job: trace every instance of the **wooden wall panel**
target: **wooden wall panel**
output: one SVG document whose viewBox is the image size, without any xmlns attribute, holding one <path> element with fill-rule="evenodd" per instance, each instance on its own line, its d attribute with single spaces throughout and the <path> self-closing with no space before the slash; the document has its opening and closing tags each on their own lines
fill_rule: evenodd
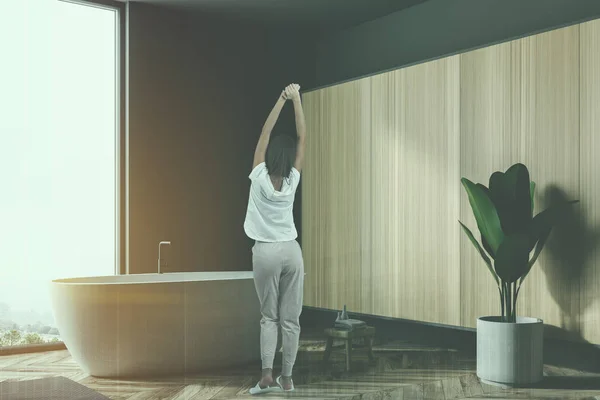
<svg viewBox="0 0 600 400">
<path fill-rule="evenodd" d="M 459 207 L 458 179 L 459 131 L 459 57 L 453 57 L 384 74 L 372 78 L 372 111 L 371 140 L 373 165 L 371 178 L 372 212 L 371 232 L 372 272 L 372 313 L 388 316 L 457 325 L 459 321 L 459 256 L 457 219 Z"/>
<path fill-rule="evenodd" d="M 581 286 L 580 294 L 581 332 L 584 338 L 596 344 L 600 344 L 600 174 L 600 49 L 600 19 L 585 23 L 580 25 L 581 55 L 580 97 L 581 101 L 581 147 L 580 157 L 581 179 L 580 194 L 582 214 L 581 223 L 582 229 L 585 233 L 585 245 L 583 253 L 584 267 L 580 278 Z"/>
<path fill-rule="evenodd" d="M 509 166 L 520 161 L 520 86 L 521 48 L 519 40 L 477 50 L 461 55 L 461 132 L 460 175 L 472 181 L 488 185 L 489 176 L 495 171 L 504 170 Z M 480 256 L 462 231 L 460 237 L 461 281 L 461 325 L 475 328 L 477 317 L 485 315 L 496 315 L 500 313 L 500 301 L 496 284 Z M 460 220 L 467 225 L 479 240 L 477 226 L 466 193 L 461 185 Z"/>
<path fill-rule="evenodd" d="M 319 189 L 324 178 L 319 179 L 318 171 L 322 170 L 321 158 L 319 148 L 323 152 L 327 137 L 323 127 L 322 102 L 324 95 L 324 90 L 302 94 L 302 99 L 306 120 L 307 134 L 304 165 L 301 173 L 302 197 L 302 247 L 305 271 L 304 294 L 304 304 L 311 306 L 321 306 L 319 294 L 319 278 L 318 274 L 319 258 L 322 252 L 319 242 L 323 236 L 324 224 L 319 223 L 321 216 L 326 210 L 320 206 L 318 197 Z"/>
<path fill-rule="evenodd" d="M 565 28 L 521 39 L 521 128 L 520 145 L 521 157 L 537 184 L 535 200 L 536 213 L 546 208 L 553 199 L 579 199 L 579 25 Z M 579 280 L 573 276 L 571 250 L 563 248 L 570 240 L 567 224 L 555 228 L 534 268 L 525 282 L 518 300 L 517 312 L 524 316 L 532 316 L 542 318 L 544 322 L 572 332 L 578 329 L 578 323 L 575 318 L 579 311 Z"/>
<path fill-rule="evenodd" d="M 547 207 L 551 196 L 578 199 L 579 190 L 579 28 L 574 26 L 462 54 L 461 89 L 461 175 L 487 185 L 489 177 L 494 171 L 505 170 L 514 163 L 521 162 L 528 166 L 533 180 L 537 182 L 536 213 Z M 563 245 L 567 225 L 557 228 L 523 287 L 517 307 L 519 315 L 541 317 L 546 323 L 573 331 L 577 328 L 578 299 L 579 278 L 574 279 L 565 258 L 566 252 Z M 478 316 L 498 314 L 500 308 L 499 297 L 492 278 L 472 246 L 463 234 L 461 252 L 461 286 L 462 314 L 461 321 L 464 326 L 474 327 Z M 473 230 L 476 226 L 464 189 L 461 200 L 461 217 Z"/>
<path fill-rule="evenodd" d="M 547 324 L 559 327 L 553 334 L 600 343 L 600 245 L 600 208 L 596 197 L 600 196 L 599 162 L 600 142 L 600 21 L 594 21 L 517 40 L 305 94 L 309 135 L 303 190 L 304 251 L 307 268 L 306 304 L 336 309 L 345 304 L 359 312 L 438 323 L 474 327 L 478 316 L 499 314 L 499 298 L 491 276 L 457 224 L 459 218 L 476 232 L 476 225 L 460 180 L 462 176 L 487 185 L 490 174 L 520 161 L 526 164 L 537 184 L 536 213 L 558 199 L 578 199 L 582 200 L 554 230 L 545 249 L 523 287 L 518 305 L 518 314 L 543 318 Z"/>
<path fill-rule="evenodd" d="M 364 286 L 362 280 L 369 282 L 368 260 L 363 260 L 363 241 L 368 241 L 368 207 L 370 182 L 366 178 L 369 172 L 370 158 L 368 129 L 370 121 L 370 92 L 369 80 L 365 79 L 304 95 L 308 128 L 306 158 L 303 173 L 303 241 L 306 275 L 305 294 L 305 304 L 319 307 L 341 309 L 345 303 L 352 310 L 359 310 L 363 293 L 370 292 L 370 285 Z"/>
<path fill-rule="evenodd" d="M 373 288 L 371 295 L 364 307 L 364 312 L 378 315 L 395 316 L 399 315 L 399 285 L 398 250 L 402 246 L 399 242 L 390 244 L 400 238 L 402 233 L 397 222 L 405 218 L 404 209 L 397 198 L 399 185 L 398 178 L 398 149 L 403 141 L 396 122 L 398 85 L 401 75 L 399 70 L 371 77 L 371 125 L 369 134 L 371 139 L 372 165 L 370 178 L 371 184 L 371 239 L 367 250 L 371 255 L 371 276 Z"/>
</svg>

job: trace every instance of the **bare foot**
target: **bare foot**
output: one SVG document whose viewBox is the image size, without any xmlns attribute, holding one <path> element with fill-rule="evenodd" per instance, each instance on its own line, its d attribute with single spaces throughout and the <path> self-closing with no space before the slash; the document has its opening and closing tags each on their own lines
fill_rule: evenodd
<svg viewBox="0 0 600 400">
<path fill-rule="evenodd" d="M 262 377 L 259 383 L 260 388 L 263 389 L 272 386 L 273 382 L 272 371 L 272 369 L 263 369 L 262 373 Z"/>
</svg>

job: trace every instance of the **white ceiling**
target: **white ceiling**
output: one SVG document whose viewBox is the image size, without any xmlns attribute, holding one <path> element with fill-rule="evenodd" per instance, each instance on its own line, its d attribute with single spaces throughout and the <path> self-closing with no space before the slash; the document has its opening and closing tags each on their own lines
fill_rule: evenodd
<svg viewBox="0 0 600 400">
<path fill-rule="evenodd" d="M 216 14 L 226 17 L 239 18 L 255 22 L 291 26 L 298 28 L 315 29 L 322 31 L 328 31 L 342 29 L 384 16 L 393 12 L 401 10 L 426 1 L 427 0 L 130 0 L 132 1 L 149 3 L 192 12 Z"/>
</svg>

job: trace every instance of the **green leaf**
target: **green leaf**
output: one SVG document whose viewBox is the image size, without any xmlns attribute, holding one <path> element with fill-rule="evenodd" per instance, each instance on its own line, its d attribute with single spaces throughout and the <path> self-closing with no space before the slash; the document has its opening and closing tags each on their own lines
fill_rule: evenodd
<svg viewBox="0 0 600 400">
<path fill-rule="evenodd" d="M 491 196 L 490 189 L 482 184 L 481 183 L 477 183 L 476 186 L 482 190 L 487 196 L 491 198 Z"/>
<path fill-rule="evenodd" d="M 459 222 L 467 236 L 471 242 L 478 251 L 480 255 L 486 264 L 490 272 L 494 278 L 498 286 L 500 284 L 499 279 L 496 273 L 493 268 L 490 260 L 482 248 L 479 244 L 470 230 L 460 221 Z"/>
<path fill-rule="evenodd" d="M 490 256 L 493 260 L 495 253 L 490 246 L 486 239 L 483 235 L 480 235 L 481 242 L 485 250 Z M 485 186 L 479 183 L 475 185 L 479 188 L 491 199 L 489 189 Z"/>
<path fill-rule="evenodd" d="M 492 174 L 489 181 L 490 191 L 490 196 L 498 212 L 504 234 L 524 233 L 527 229 L 531 220 L 531 202 L 529 173 L 526 167 L 522 164 L 515 164 L 508 169 L 506 173 L 498 172 Z"/>
<path fill-rule="evenodd" d="M 483 247 L 488 254 L 489 254 L 492 259 L 493 257 L 494 259 L 495 255 L 490 246 L 483 235 L 480 235 L 481 240 Z"/>
<path fill-rule="evenodd" d="M 530 175 L 526 166 L 520 163 L 512 165 L 506 172 L 505 175 L 509 183 L 510 188 L 514 193 L 515 208 L 514 212 L 518 215 L 519 221 L 522 225 L 524 227 L 528 226 L 531 218 L 531 207 L 530 184 Z"/>
<path fill-rule="evenodd" d="M 491 254 L 494 258 L 500 244 L 504 241 L 504 237 L 497 211 L 491 199 L 482 188 L 465 178 L 462 178 L 461 181 L 467 193 L 471 207 L 473 211 L 480 232 L 490 246 Z"/>
<path fill-rule="evenodd" d="M 537 260 L 544 246 L 546 241 L 551 233 L 552 227 L 543 233 L 536 244 L 534 253 L 532 257 L 528 263 L 528 267 L 525 272 L 520 279 L 519 287 L 521 285 Z"/>
<path fill-rule="evenodd" d="M 534 197 L 535 189 L 536 185 L 534 181 L 531 181 L 530 184 L 530 189 L 531 207 L 531 218 L 533 218 L 534 208 Z"/>
<path fill-rule="evenodd" d="M 513 283 L 523 276 L 527 270 L 529 259 L 529 235 L 518 233 L 511 235 L 507 235 L 498 250 L 495 260 L 495 270 L 501 280 L 507 283 Z"/>
</svg>

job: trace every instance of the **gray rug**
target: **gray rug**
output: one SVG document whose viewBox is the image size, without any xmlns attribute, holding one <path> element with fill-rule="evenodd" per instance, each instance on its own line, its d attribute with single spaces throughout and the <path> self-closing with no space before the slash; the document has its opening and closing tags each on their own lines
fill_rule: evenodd
<svg viewBox="0 0 600 400">
<path fill-rule="evenodd" d="M 97 392 L 67 378 L 61 377 L 46 378 L 33 380 L 0 382 L 0 400 L 109 400 L 109 398 Z"/>
</svg>

